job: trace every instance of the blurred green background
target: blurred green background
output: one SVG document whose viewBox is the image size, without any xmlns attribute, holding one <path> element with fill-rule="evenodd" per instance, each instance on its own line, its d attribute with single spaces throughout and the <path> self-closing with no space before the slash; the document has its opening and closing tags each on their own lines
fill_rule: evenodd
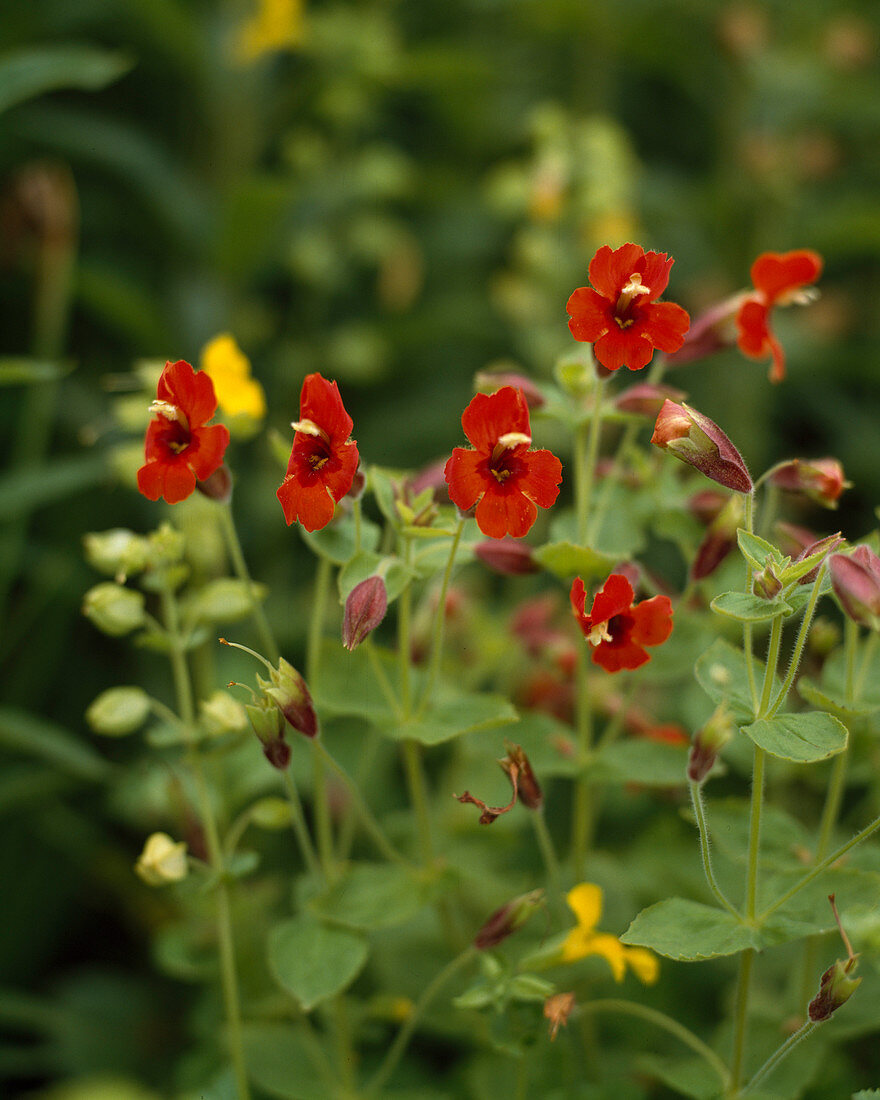
<svg viewBox="0 0 880 1100">
<path fill-rule="evenodd" d="M 105 746 L 94 751 L 81 714 L 103 687 L 156 673 L 155 662 L 97 634 L 80 616 L 81 594 L 99 578 L 81 561 L 81 535 L 114 526 L 151 529 L 162 513 L 117 479 L 112 454 L 127 434 L 115 408 L 137 360 L 197 359 L 204 344 L 218 332 L 233 332 L 268 392 L 268 424 L 288 439 L 303 375 L 316 370 L 339 381 L 365 461 L 420 467 L 461 442 L 459 421 L 475 371 L 502 361 L 546 380 L 557 356 L 572 348 L 564 307 L 598 245 L 632 240 L 676 257 L 668 296 L 695 313 L 747 284 L 749 266 L 759 251 L 811 247 L 826 257 L 819 302 L 776 316 L 790 377 L 778 388 L 734 350 L 680 369 L 670 380 L 728 431 L 756 473 L 781 457 L 836 455 L 854 484 L 833 523 L 854 539 L 873 529 L 878 498 L 880 303 L 880 11 L 852 0 L 753 3 L 698 0 L 359 0 L 275 0 L 261 17 L 257 0 L 6 0 L 0 20 L 0 363 L 3 472 L 0 482 L 3 702 L 0 722 L 1 1025 L 0 1074 L 20 1085 L 96 1067 L 160 1077 L 139 1029 L 101 1043 L 121 1004 L 143 1005 L 153 1027 L 177 990 L 148 975 L 145 901 L 131 902 L 130 863 L 141 842 L 94 798 Z M 235 508 L 252 572 L 274 586 L 279 630 L 295 650 L 311 565 L 273 498 L 282 471 L 264 435 L 229 452 L 238 481 Z M 19 1042 L 15 1028 L 51 1003 L 59 1014 L 46 1046 Z"/>
</svg>

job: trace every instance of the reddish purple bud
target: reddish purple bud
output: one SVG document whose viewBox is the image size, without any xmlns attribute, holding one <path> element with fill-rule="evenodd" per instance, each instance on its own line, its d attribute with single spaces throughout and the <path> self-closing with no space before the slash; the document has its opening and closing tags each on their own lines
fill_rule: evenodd
<svg viewBox="0 0 880 1100">
<path fill-rule="evenodd" d="M 614 403 L 616 408 L 621 411 L 643 416 L 650 419 L 656 419 L 665 400 L 680 401 L 687 397 L 684 392 L 665 385 L 661 385 L 650 383 L 639 383 L 624 390 L 619 394 Z"/>
<path fill-rule="evenodd" d="M 308 688 L 302 675 L 285 660 L 281 658 L 278 669 L 273 669 L 271 673 L 271 683 L 257 677 L 258 682 L 267 697 L 273 700 L 286 721 L 293 729 L 309 738 L 314 738 L 318 732 L 318 720 Z"/>
<path fill-rule="evenodd" d="M 261 743 L 264 755 L 273 767 L 283 770 L 287 767 L 290 757 L 290 749 L 284 740 L 284 719 L 277 707 L 272 705 L 246 705 L 245 709 L 252 724 L 253 729 Z"/>
<path fill-rule="evenodd" d="M 707 417 L 686 405 L 666 400 L 658 416 L 651 442 L 697 469 L 706 476 L 727 488 L 749 494 L 753 489 L 753 483 L 741 455 L 723 431 Z"/>
<path fill-rule="evenodd" d="M 812 557 L 817 554 L 821 553 L 826 556 L 831 553 L 844 543 L 843 535 L 839 532 L 832 535 L 826 536 L 813 542 L 802 550 L 795 558 L 795 562 L 800 562 Z M 797 583 L 801 585 L 813 583 L 817 578 L 819 571 L 825 560 L 824 556 L 810 572 L 804 575 Z"/>
<path fill-rule="evenodd" d="M 530 761 L 520 745 L 506 743 L 507 755 L 498 762 L 503 771 L 507 774 L 515 791 L 519 797 L 519 801 L 527 808 L 533 810 L 540 810 L 543 804 L 543 793 L 531 766 Z"/>
<path fill-rule="evenodd" d="M 667 366 L 680 366 L 692 361 L 703 358 L 736 344 L 737 334 L 735 319 L 740 306 L 745 296 L 740 293 L 711 307 L 693 322 L 680 349 L 666 357 Z"/>
<path fill-rule="evenodd" d="M 351 651 L 363 642 L 365 638 L 375 630 L 384 619 L 387 609 L 387 590 L 384 580 L 379 575 L 373 575 L 356 585 L 348 595 L 345 604 L 342 638 L 344 647 Z"/>
<path fill-rule="evenodd" d="M 824 972 L 821 978 L 819 991 L 808 1006 L 808 1014 L 811 1021 L 820 1022 L 826 1020 L 849 999 L 861 982 L 861 978 L 853 978 L 849 975 L 855 967 L 857 960 L 855 956 L 845 961 L 838 960 Z"/>
<path fill-rule="evenodd" d="M 710 575 L 737 545 L 737 528 L 741 525 L 744 510 L 741 496 L 735 495 L 726 498 L 724 506 L 712 521 L 697 551 L 691 570 L 692 579 L 700 580 Z"/>
<path fill-rule="evenodd" d="M 810 461 L 795 459 L 780 464 L 768 474 L 768 483 L 788 491 L 800 493 L 809 499 L 825 507 L 834 509 L 844 489 L 850 487 L 851 483 L 845 480 L 841 463 L 832 457 Z"/>
<path fill-rule="evenodd" d="M 688 502 L 688 509 L 697 520 L 706 526 L 719 514 L 730 499 L 729 494 L 712 489 L 705 489 L 693 495 Z"/>
<path fill-rule="evenodd" d="M 196 481 L 196 489 L 208 498 L 224 504 L 230 502 L 232 495 L 233 481 L 231 472 L 228 466 L 224 462 L 206 479 Z"/>
<path fill-rule="evenodd" d="M 500 539 L 487 539 L 477 544 L 474 548 L 475 556 L 492 570 L 503 575 L 523 575 L 539 571 L 539 567 L 533 558 L 533 548 L 521 540 L 507 535 Z"/>
<path fill-rule="evenodd" d="M 497 371 L 486 370 L 477 372 L 474 379 L 474 385 L 477 392 L 492 393 L 503 387 L 508 386 L 521 390 L 529 410 L 540 408 L 546 404 L 546 398 L 533 380 L 522 374 L 510 371 Z"/>
<path fill-rule="evenodd" d="M 834 554 L 829 558 L 829 567 L 833 589 L 846 614 L 857 623 L 880 630 L 880 558 L 864 545 L 859 545 L 850 555 Z"/>
<path fill-rule="evenodd" d="M 763 570 L 754 574 L 752 590 L 754 595 L 766 600 L 773 600 L 779 595 L 783 588 L 782 582 L 778 576 L 773 561 L 768 559 Z"/>
<path fill-rule="evenodd" d="M 522 926 L 536 910 L 543 905 L 544 890 L 539 889 L 529 893 L 516 897 L 494 912 L 479 930 L 473 942 L 476 949 L 483 950 L 496 946 Z"/>
<path fill-rule="evenodd" d="M 722 703 L 716 710 L 701 730 L 695 734 L 690 751 L 687 768 L 688 779 L 696 783 L 702 783 L 713 767 L 720 751 L 733 738 L 735 730 L 730 714 Z"/>
</svg>

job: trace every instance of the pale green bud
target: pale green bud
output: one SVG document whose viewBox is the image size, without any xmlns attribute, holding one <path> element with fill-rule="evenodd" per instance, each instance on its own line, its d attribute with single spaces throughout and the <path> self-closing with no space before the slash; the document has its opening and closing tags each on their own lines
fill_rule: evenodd
<svg viewBox="0 0 880 1100">
<path fill-rule="evenodd" d="M 149 697 L 141 688 L 134 686 L 122 686 L 109 689 L 101 693 L 86 710 L 86 720 L 95 733 L 107 736 L 124 736 L 133 732 L 142 726 L 149 715 L 151 705 Z"/>
<path fill-rule="evenodd" d="M 85 594 L 82 611 L 103 633 L 113 636 L 123 636 L 143 625 L 145 618 L 143 594 L 111 582 L 104 582 L 91 589 Z"/>
</svg>

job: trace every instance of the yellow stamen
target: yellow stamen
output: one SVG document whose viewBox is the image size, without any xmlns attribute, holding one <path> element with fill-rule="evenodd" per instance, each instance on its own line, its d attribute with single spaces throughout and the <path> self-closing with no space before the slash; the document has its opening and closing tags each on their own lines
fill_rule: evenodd
<svg viewBox="0 0 880 1100">
<path fill-rule="evenodd" d="M 295 422 L 291 422 L 291 426 L 295 432 L 299 432 L 319 438 L 329 445 L 330 441 L 328 434 L 316 424 L 312 421 L 308 419 Z"/>
<path fill-rule="evenodd" d="M 181 425 L 185 430 L 189 430 L 188 419 L 181 409 L 171 403 L 160 400 L 156 400 L 149 406 L 149 413 L 154 416 L 159 416 L 171 422 L 175 422 Z"/>
<path fill-rule="evenodd" d="M 493 449 L 491 460 L 493 465 L 500 459 L 506 450 L 515 448 L 520 445 L 530 446 L 532 441 L 530 436 L 519 432 L 509 432 L 499 437 Z"/>
<path fill-rule="evenodd" d="M 591 645 L 595 647 L 603 642 L 612 642 L 612 636 L 608 628 L 608 621 L 593 625 L 587 637 L 587 639 Z"/>
<path fill-rule="evenodd" d="M 615 311 L 618 316 L 626 312 L 635 297 L 651 293 L 650 288 L 641 285 L 641 274 L 633 273 L 623 288 L 616 304 Z"/>
</svg>

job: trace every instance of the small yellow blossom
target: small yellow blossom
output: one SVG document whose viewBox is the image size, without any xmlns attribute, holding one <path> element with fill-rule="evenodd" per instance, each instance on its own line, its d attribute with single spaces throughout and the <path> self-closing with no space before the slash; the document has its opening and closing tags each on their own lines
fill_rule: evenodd
<svg viewBox="0 0 880 1100">
<path fill-rule="evenodd" d="M 186 877 L 188 870 L 185 842 L 175 842 L 166 833 L 156 832 L 147 839 L 144 849 L 135 866 L 136 872 L 142 880 L 151 886 L 159 886 L 179 881 Z"/>
<path fill-rule="evenodd" d="M 562 945 L 562 962 L 573 962 L 591 955 L 601 955 L 609 963 L 616 981 L 622 982 L 628 964 L 642 983 L 651 984 L 656 981 L 659 974 L 659 965 L 655 956 L 646 949 L 624 946 L 615 936 L 594 931 L 602 913 L 602 889 L 595 884 L 581 883 L 567 893 L 566 901 L 578 920 L 577 926 L 570 931 Z"/>
<path fill-rule="evenodd" d="M 251 363 L 238 346 L 233 336 L 229 334 L 219 334 L 202 349 L 200 365 L 213 381 L 216 396 L 222 411 L 230 417 L 243 416 L 258 420 L 266 414 L 266 403 L 264 391 L 260 383 L 251 377 Z"/>
<path fill-rule="evenodd" d="M 252 62 L 267 53 L 293 49 L 302 43 L 304 31 L 304 0 L 257 0 L 257 10 L 241 28 L 236 42 L 238 55 L 243 62 Z"/>
</svg>

